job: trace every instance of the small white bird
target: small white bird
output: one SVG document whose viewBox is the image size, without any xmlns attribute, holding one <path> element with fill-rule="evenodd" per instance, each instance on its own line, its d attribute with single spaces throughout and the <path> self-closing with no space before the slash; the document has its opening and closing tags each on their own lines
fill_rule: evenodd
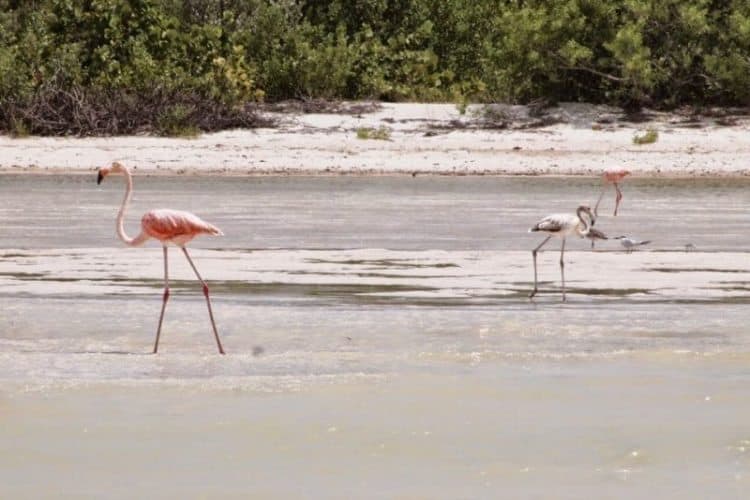
<svg viewBox="0 0 750 500">
<path fill-rule="evenodd" d="M 652 241 L 650 240 L 639 240 L 625 236 L 620 236 L 613 238 L 620 240 L 622 246 L 626 249 L 627 253 L 630 253 L 638 247 L 648 244 Z"/>
<path fill-rule="evenodd" d="M 553 235 L 562 238 L 560 259 L 560 263 L 562 287 L 562 301 L 566 300 L 565 286 L 564 263 L 565 238 L 572 234 L 576 234 L 580 237 L 584 237 L 590 232 L 595 220 L 591 210 L 588 206 L 579 206 L 575 214 L 553 214 L 546 217 L 541 220 L 530 229 L 529 232 L 535 232 L 542 231 L 549 234 L 532 252 L 534 267 L 534 288 L 528 298 L 533 298 L 536 294 L 538 290 L 537 269 L 537 253 L 549 240 Z"/>
</svg>

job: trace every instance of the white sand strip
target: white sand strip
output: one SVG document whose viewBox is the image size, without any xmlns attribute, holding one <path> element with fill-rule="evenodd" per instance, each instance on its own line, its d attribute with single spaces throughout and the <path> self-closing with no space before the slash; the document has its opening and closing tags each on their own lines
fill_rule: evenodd
<svg viewBox="0 0 750 500">
<path fill-rule="evenodd" d="M 610 168 L 626 168 L 641 176 L 750 176 L 750 119 L 741 116 L 732 126 L 719 126 L 713 119 L 693 124 L 682 117 L 654 114 L 652 121 L 635 124 L 621 121 L 602 125 L 595 120 L 603 114 L 563 108 L 564 113 L 575 115 L 566 123 L 537 128 L 496 130 L 465 128 L 477 122 L 471 111 L 463 116 L 453 104 L 383 104 L 381 111 L 360 115 L 334 114 L 268 114 L 280 120 L 280 127 L 271 129 L 235 130 L 203 135 L 194 139 L 142 137 L 76 138 L 12 138 L 0 135 L 0 172 L 88 172 L 116 159 L 147 173 L 217 173 L 241 175 L 272 174 L 396 174 L 591 175 Z M 387 127 L 390 140 L 357 139 L 357 130 L 364 127 L 372 128 Z M 653 144 L 635 145 L 632 138 L 648 129 L 659 131 L 658 140 Z"/>
</svg>

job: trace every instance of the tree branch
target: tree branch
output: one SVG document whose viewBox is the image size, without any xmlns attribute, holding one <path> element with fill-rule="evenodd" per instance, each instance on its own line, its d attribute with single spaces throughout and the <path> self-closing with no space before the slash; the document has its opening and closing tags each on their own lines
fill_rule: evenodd
<svg viewBox="0 0 750 500">
<path fill-rule="evenodd" d="M 629 80 L 628 78 L 620 77 L 607 73 L 602 72 L 591 68 L 580 66 L 576 66 L 564 65 L 560 68 L 567 70 L 580 71 L 587 72 L 612 81 L 619 82 L 625 82 Z"/>
</svg>

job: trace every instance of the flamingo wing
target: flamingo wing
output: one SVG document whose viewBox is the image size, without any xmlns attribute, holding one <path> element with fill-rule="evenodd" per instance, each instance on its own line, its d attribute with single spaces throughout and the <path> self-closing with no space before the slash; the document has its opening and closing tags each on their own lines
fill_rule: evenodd
<svg viewBox="0 0 750 500">
<path fill-rule="evenodd" d="M 625 177 L 631 173 L 627 170 L 611 170 L 604 172 L 603 177 L 606 182 L 614 183 L 619 182 Z"/>
<path fill-rule="evenodd" d="M 143 229 L 148 235 L 161 241 L 167 241 L 174 240 L 177 242 L 185 242 L 200 234 L 219 235 L 224 234 L 216 226 L 204 221 L 197 216 L 189 212 L 166 209 L 156 209 L 148 212 L 143 216 L 141 221 Z"/>
<path fill-rule="evenodd" d="M 554 214 L 546 217 L 541 220 L 530 229 L 531 232 L 542 231 L 552 233 L 556 233 L 567 230 L 575 226 L 578 222 L 578 218 L 567 214 Z"/>
<path fill-rule="evenodd" d="M 608 238 L 604 233 L 596 229 L 592 228 L 590 228 L 586 236 L 588 238 L 593 240 L 594 239 L 598 239 L 607 240 Z"/>
</svg>

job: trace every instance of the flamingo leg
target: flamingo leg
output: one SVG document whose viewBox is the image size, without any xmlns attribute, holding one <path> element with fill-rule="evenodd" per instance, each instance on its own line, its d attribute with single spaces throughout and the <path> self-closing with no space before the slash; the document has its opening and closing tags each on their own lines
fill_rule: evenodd
<svg viewBox="0 0 750 500">
<path fill-rule="evenodd" d="M 168 275 L 168 250 L 166 246 L 163 247 L 164 261 L 164 289 L 162 306 L 157 329 L 153 352 L 155 354 L 157 353 L 161 329 L 165 312 L 166 305 L 170 295 Z"/>
<path fill-rule="evenodd" d="M 607 184 L 603 185 L 603 186 L 594 208 L 594 216 L 598 218 L 598 207 L 601 201 L 606 190 Z"/>
<path fill-rule="evenodd" d="M 565 244 L 566 240 L 563 236 L 562 241 L 560 259 L 561 278 L 562 284 L 562 301 L 565 302 L 566 300 L 565 277 L 564 270 L 564 256 Z"/>
<path fill-rule="evenodd" d="M 614 186 L 616 190 L 616 203 L 614 211 L 614 216 L 617 216 L 617 213 L 620 202 L 623 196 L 621 191 L 619 188 L 618 183 L 614 183 Z"/>
<path fill-rule="evenodd" d="M 209 316 L 218 348 L 220 354 L 225 354 L 218 333 L 215 323 L 209 295 L 209 288 L 205 281 L 203 280 L 188 253 L 185 247 L 181 247 L 182 250 L 194 272 L 201 283 L 203 288 L 203 292 L 206 299 Z"/>
<path fill-rule="evenodd" d="M 537 270 L 537 254 L 541 247 L 545 245 L 550 239 L 553 235 L 549 235 L 534 249 L 532 251 L 533 262 L 534 268 L 534 287 L 532 291 L 529 295 L 530 299 L 534 297 L 537 293 L 538 289 Z"/>
</svg>

